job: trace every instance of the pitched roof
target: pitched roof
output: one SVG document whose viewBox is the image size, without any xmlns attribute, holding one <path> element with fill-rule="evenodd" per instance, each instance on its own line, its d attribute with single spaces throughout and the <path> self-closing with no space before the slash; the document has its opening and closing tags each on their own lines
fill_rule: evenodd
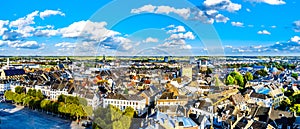
<svg viewBox="0 0 300 129">
<path fill-rule="evenodd" d="M 263 122 L 259 121 L 254 121 L 251 126 L 253 129 L 265 129 L 267 126 L 267 124 Z"/>
<path fill-rule="evenodd" d="M 232 100 L 234 103 L 234 104 L 238 104 L 245 103 L 245 101 L 244 97 L 240 94 L 236 94 L 231 96 Z"/>
<path fill-rule="evenodd" d="M 266 107 L 259 107 L 255 115 L 255 117 L 258 117 L 259 119 L 259 121 L 263 121 L 266 122 L 269 117 L 269 114 L 268 114 L 270 110 L 270 108 Z"/>
<path fill-rule="evenodd" d="M 120 94 L 108 94 L 107 98 L 109 99 L 113 99 L 126 100 L 143 100 L 144 98 L 140 96 L 136 95 L 132 95 Z"/>
<path fill-rule="evenodd" d="M 249 96 L 251 97 L 263 99 L 266 99 L 267 97 L 267 95 L 257 93 L 253 93 Z"/>
<path fill-rule="evenodd" d="M 8 76 L 22 75 L 26 73 L 25 72 L 24 69 L 7 69 L 9 70 L 4 70 L 5 75 Z"/>
</svg>

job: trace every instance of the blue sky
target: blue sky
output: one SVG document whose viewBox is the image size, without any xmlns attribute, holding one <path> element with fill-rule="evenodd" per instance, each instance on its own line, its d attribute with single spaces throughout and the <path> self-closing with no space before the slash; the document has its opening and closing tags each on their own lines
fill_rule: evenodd
<svg viewBox="0 0 300 129">
<path fill-rule="evenodd" d="M 106 54 L 107 55 L 129 55 L 133 56 L 138 55 L 256 55 L 261 56 L 266 55 L 300 55 L 300 16 L 297 9 L 300 5 L 300 1 L 295 0 L 187 0 L 179 0 L 175 2 L 171 0 L 158 1 L 154 0 L 145 0 L 143 1 L 131 0 L 124 1 L 120 0 L 111 1 L 105 0 L 93 0 L 85 1 L 81 0 L 71 1 L 66 0 L 64 1 L 53 0 L 41 1 L 33 0 L 23 1 L 4 1 L 0 6 L 0 55 L 5 56 L 32 55 L 75 56 L 93 56 Z"/>
</svg>

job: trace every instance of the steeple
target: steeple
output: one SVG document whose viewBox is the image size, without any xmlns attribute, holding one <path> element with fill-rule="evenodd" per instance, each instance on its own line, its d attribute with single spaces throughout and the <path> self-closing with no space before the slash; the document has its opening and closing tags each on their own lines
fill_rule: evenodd
<svg viewBox="0 0 300 129">
<path fill-rule="evenodd" d="M 10 61 L 8 57 L 7 59 L 7 64 L 8 68 L 10 64 Z"/>
</svg>

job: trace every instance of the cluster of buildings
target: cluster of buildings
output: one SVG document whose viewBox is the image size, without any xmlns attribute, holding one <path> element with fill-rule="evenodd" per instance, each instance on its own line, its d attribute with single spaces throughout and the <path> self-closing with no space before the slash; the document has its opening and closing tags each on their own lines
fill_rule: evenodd
<svg viewBox="0 0 300 129">
<path fill-rule="evenodd" d="M 49 100 L 56 100 L 60 94 L 77 96 L 82 97 L 87 99 L 89 105 L 95 109 L 98 107 L 106 107 L 109 105 L 113 105 L 121 110 L 131 107 L 137 112 L 138 117 L 143 119 L 137 123 L 140 128 L 151 129 L 169 128 L 182 129 L 206 129 L 210 128 L 223 129 L 262 129 L 267 128 L 271 129 L 280 128 L 294 128 L 300 125 L 300 121 L 297 123 L 297 117 L 293 112 L 278 110 L 281 102 L 285 99 L 284 90 L 291 89 L 297 92 L 299 87 L 297 79 L 291 77 L 292 73 L 300 72 L 298 68 L 291 70 L 280 71 L 275 68 L 267 68 L 263 66 L 258 66 L 236 69 L 243 74 L 247 72 L 255 73 L 258 70 L 264 69 L 268 71 L 268 75 L 251 81 L 247 83 L 245 92 L 241 93 L 238 86 L 233 85 L 227 86 L 223 83 L 227 74 L 235 69 L 227 68 L 214 68 L 213 73 L 200 73 L 201 69 L 207 69 L 213 66 L 207 61 L 200 61 L 196 62 L 194 58 L 190 58 L 190 61 L 185 62 L 169 63 L 168 59 L 164 57 L 164 61 L 157 63 L 143 63 L 139 62 L 129 63 L 111 63 L 105 62 L 97 63 L 96 67 L 87 67 L 85 62 L 74 62 L 70 64 L 59 63 L 54 67 L 50 69 L 34 68 L 19 68 L 11 67 L 9 64 L 1 69 L 0 93 L 2 94 L 7 90 L 14 90 L 14 86 L 23 86 L 27 89 L 34 88 L 41 91 Z"/>
</svg>

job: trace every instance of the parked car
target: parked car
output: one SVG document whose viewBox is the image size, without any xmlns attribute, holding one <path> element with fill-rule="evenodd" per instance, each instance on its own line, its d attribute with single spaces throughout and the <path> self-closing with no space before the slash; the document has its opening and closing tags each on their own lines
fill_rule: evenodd
<svg viewBox="0 0 300 129">
<path fill-rule="evenodd" d="M 83 123 L 82 121 L 82 126 L 87 127 L 91 126 L 92 124 L 92 122 L 90 121 L 84 121 Z"/>
</svg>

